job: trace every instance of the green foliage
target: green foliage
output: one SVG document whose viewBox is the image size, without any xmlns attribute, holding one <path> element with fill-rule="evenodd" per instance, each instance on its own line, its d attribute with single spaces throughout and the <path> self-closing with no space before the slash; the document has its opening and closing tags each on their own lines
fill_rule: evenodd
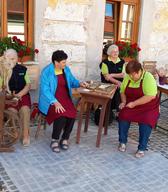
<svg viewBox="0 0 168 192">
<path fill-rule="evenodd" d="M 6 50 L 11 48 L 17 51 L 18 55 L 18 57 L 22 58 L 24 56 L 33 56 L 35 52 L 36 54 L 40 51 L 38 49 L 34 49 L 29 46 L 26 45 L 24 41 L 22 41 L 15 36 L 11 37 L 4 37 L 0 38 L 0 55 L 3 55 L 4 51 L 6 51 Z"/>
</svg>

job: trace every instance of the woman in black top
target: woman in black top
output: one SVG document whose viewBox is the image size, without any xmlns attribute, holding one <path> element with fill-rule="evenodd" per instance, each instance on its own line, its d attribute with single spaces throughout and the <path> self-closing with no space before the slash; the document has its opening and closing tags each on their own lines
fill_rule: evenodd
<svg viewBox="0 0 168 192">
<path fill-rule="evenodd" d="M 110 46 L 109 47 L 107 50 L 107 55 L 108 55 L 107 59 L 103 60 L 101 64 L 100 63 L 101 73 L 101 81 L 104 83 L 112 83 L 118 86 L 118 89 L 117 89 L 115 94 L 112 100 L 112 104 L 111 105 L 112 109 L 116 109 L 116 112 L 120 111 L 119 110 L 120 99 L 120 95 L 119 88 L 123 79 L 124 76 L 123 69 L 125 61 L 124 60 L 119 58 L 119 49 L 117 45 L 114 44 Z"/>
</svg>

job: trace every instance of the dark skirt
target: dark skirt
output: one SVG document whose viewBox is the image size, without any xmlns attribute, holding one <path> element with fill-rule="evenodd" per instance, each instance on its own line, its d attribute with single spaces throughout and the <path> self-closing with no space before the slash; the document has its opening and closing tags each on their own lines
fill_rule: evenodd
<svg viewBox="0 0 168 192">
<path fill-rule="evenodd" d="M 47 114 L 46 119 L 48 123 L 49 124 L 50 124 L 54 121 L 60 117 L 76 118 L 76 109 L 72 101 L 70 95 L 69 97 L 69 92 L 67 86 L 67 84 L 65 78 L 63 74 L 60 75 L 57 75 L 58 81 L 57 89 L 56 90 L 55 97 L 62 106 L 63 106 L 65 110 L 66 111 L 62 113 L 58 113 L 55 111 L 55 107 L 54 105 L 50 105 L 49 110 Z"/>
<path fill-rule="evenodd" d="M 30 109 L 31 105 L 31 99 L 29 94 L 24 95 L 21 99 L 20 99 L 16 105 L 11 105 L 13 104 L 7 105 L 9 104 L 5 105 L 5 107 L 6 109 L 11 108 L 13 108 L 17 110 L 18 112 L 22 106 L 28 106 Z"/>
</svg>

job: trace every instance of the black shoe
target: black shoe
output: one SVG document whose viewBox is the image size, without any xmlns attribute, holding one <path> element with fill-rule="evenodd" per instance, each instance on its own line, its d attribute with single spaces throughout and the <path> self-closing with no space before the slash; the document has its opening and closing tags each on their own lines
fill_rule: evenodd
<svg viewBox="0 0 168 192">
<path fill-rule="evenodd" d="M 115 118 L 116 121 L 119 121 L 119 117 L 117 115 Z"/>
<path fill-rule="evenodd" d="M 59 145 L 60 144 L 56 141 L 51 141 L 50 147 L 53 152 L 58 153 L 60 152 Z"/>
<path fill-rule="evenodd" d="M 60 140 L 60 148 L 64 150 L 68 150 L 69 147 L 68 142 L 67 140 Z M 67 141 L 67 143 L 64 143 L 64 141 Z"/>
</svg>

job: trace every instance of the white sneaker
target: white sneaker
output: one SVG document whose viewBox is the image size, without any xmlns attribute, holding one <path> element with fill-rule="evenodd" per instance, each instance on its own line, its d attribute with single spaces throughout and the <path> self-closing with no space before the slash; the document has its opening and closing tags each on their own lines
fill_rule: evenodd
<svg viewBox="0 0 168 192">
<path fill-rule="evenodd" d="M 140 158 L 144 157 L 145 154 L 144 151 L 142 151 L 138 150 L 135 155 L 136 158 Z"/>
<path fill-rule="evenodd" d="M 126 150 L 126 144 L 122 143 L 120 143 L 118 147 L 118 150 L 121 152 L 125 152 Z"/>
</svg>

